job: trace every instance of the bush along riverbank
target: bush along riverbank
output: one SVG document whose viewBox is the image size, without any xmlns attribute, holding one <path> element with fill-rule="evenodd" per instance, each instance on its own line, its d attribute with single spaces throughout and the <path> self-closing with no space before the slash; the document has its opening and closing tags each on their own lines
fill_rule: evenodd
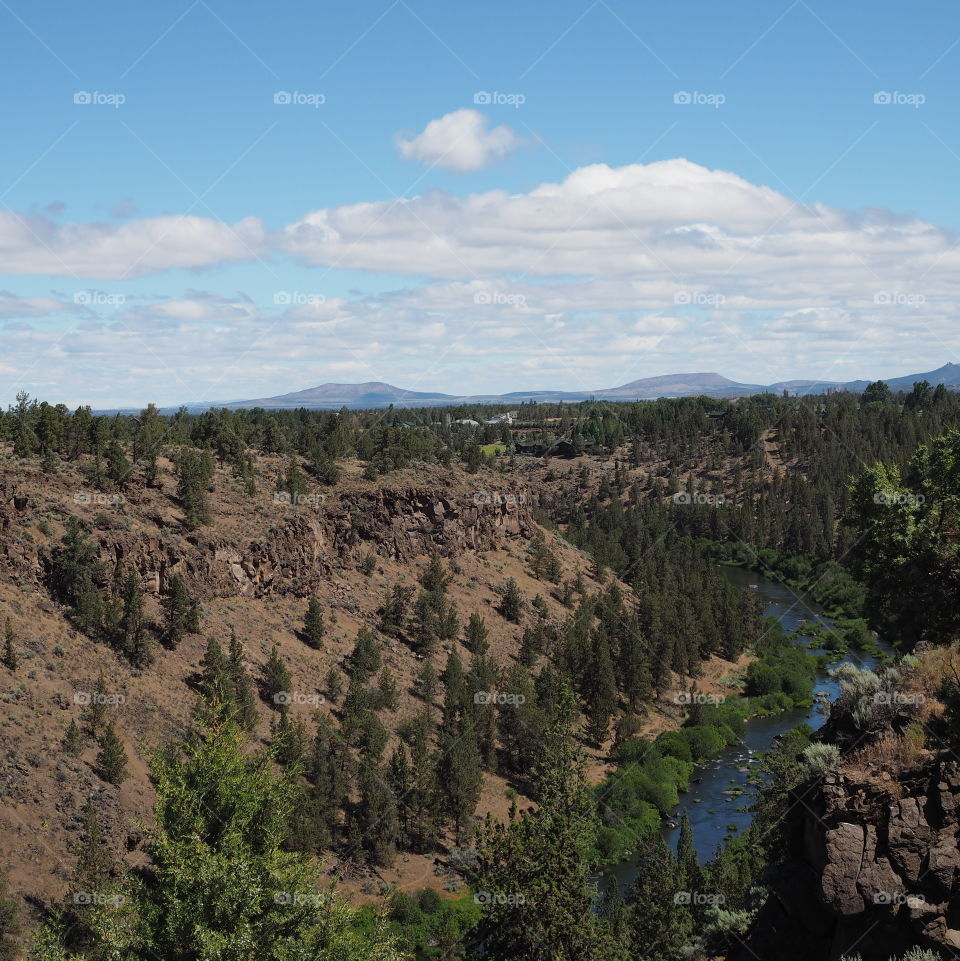
<svg viewBox="0 0 960 961">
<path fill-rule="evenodd" d="M 662 820 L 677 808 L 680 793 L 688 789 L 696 767 L 743 741 L 748 718 L 811 705 L 816 672 L 822 661 L 790 638 L 774 618 L 766 618 L 766 628 L 754 651 L 756 659 L 748 666 L 741 694 L 726 698 L 690 693 L 688 714 L 681 728 L 661 734 L 653 741 L 638 737 L 628 739 L 616 745 L 613 756 L 618 770 L 595 788 L 602 824 L 597 841 L 597 863 L 611 864 L 623 861 L 636 849 L 638 837 L 661 828 Z"/>
</svg>

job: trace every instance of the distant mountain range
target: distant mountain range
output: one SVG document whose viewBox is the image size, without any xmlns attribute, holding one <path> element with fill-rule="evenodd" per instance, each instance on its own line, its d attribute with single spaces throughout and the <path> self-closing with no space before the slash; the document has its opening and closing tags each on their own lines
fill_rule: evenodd
<svg viewBox="0 0 960 961">
<path fill-rule="evenodd" d="M 716 373 L 701 372 L 663 375 L 636 380 L 618 387 L 588 391 L 563 391 L 557 390 L 521 391 L 502 394 L 456 396 L 438 392 L 412 391 L 381 382 L 350 384 L 329 383 L 299 391 L 257 399 L 191 404 L 187 408 L 196 411 L 218 407 L 236 409 L 259 407 L 269 409 L 339 409 L 343 407 L 358 409 L 384 408 L 392 404 L 399 408 L 416 408 L 470 404 L 510 405 L 525 402 L 577 402 L 592 399 L 601 399 L 622 402 L 662 398 L 704 395 L 719 398 L 732 398 L 767 392 L 782 393 L 785 389 L 793 396 L 822 394 L 832 391 L 862 392 L 871 381 L 829 382 L 810 380 L 794 380 L 765 385 L 738 383 Z M 925 380 L 934 385 L 943 384 L 952 389 L 960 389 L 960 365 L 948 363 L 936 370 L 889 379 L 887 383 L 893 391 L 910 390 L 915 382 Z"/>
</svg>

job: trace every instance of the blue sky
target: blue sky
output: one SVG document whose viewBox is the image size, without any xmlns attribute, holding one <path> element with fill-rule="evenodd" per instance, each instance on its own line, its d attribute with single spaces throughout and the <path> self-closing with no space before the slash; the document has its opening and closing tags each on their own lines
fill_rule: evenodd
<svg viewBox="0 0 960 961">
<path fill-rule="evenodd" d="M 542 387 L 595 388 L 677 370 L 715 370 L 743 381 L 894 376 L 956 360 L 960 145 L 956 105 L 960 59 L 960 10 L 953 4 L 765 2 L 644 4 L 593 2 L 451 4 L 425 0 L 341 5 L 188 2 L 82 5 L 13 2 L 0 6 L 5 144 L 0 187 L 0 403 L 22 388 L 54 401 L 108 405 L 264 396 L 328 381 L 384 380 L 413 389 L 493 391 Z"/>
</svg>

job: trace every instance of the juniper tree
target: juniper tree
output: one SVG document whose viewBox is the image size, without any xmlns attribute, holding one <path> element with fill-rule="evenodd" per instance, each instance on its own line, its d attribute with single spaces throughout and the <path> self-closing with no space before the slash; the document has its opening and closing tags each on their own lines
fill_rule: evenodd
<svg viewBox="0 0 960 961">
<path fill-rule="evenodd" d="M 178 492 L 184 512 L 184 520 L 187 527 L 193 530 L 210 522 L 211 516 L 208 494 L 208 488 L 214 476 L 214 465 L 209 451 L 201 451 L 188 448 L 181 448 L 176 459 L 178 479 Z"/>
</svg>

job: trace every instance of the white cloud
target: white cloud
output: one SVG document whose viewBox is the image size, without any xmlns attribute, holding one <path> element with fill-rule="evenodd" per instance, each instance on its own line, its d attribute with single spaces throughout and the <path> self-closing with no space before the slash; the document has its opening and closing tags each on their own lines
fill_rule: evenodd
<svg viewBox="0 0 960 961">
<path fill-rule="evenodd" d="M 0 211 L 0 263 L 4 274 L 43 274 L 81 278 L 127 279 L 180 267 L 194 269 L 232 261 L 249 260 L 264 253 L 265 232 L 260 219 L 248 217 L 232 225 L 196 216 L 164 216 L 134 220 L 119 225 L 106 223 L 58 224 L 45 217 Z"/>
<path fill-rule="evenodd" d="M 520 143 L 520 139 L 512 129 L 504 125 L 488 129 L 488 118 L 474 109 L 459 109 L 431 121 L 420 134 L 408 140 L 398 134 L 396 141 L 404 159 L 418 161 L 430 167 L 439 167 L 459 173 L 479 170 L 501 159 Z"/>
</svg>

